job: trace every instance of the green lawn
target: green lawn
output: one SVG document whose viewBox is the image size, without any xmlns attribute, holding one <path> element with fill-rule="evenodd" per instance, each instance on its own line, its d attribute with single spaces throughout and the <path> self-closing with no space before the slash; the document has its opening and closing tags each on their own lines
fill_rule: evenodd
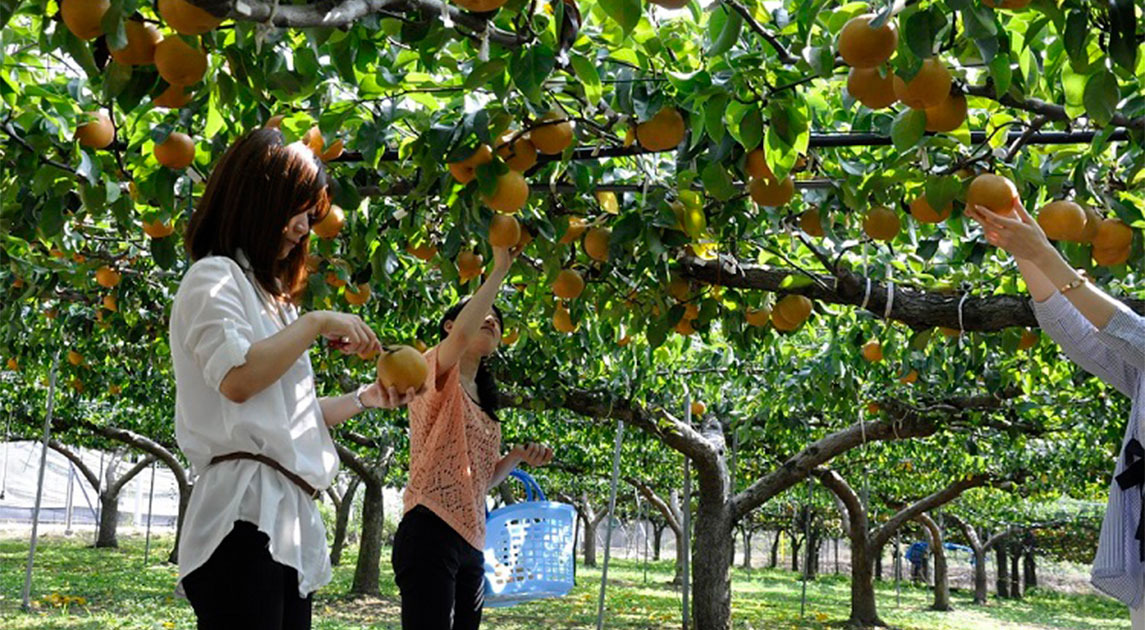
<svg viewBox="0 0 1145 630">
<path fill-rule="evenodd" d="M 153 545 L 152 563 L 143 566 L 143 539 L 123 537 L 120 550 L 94 550 L 77 541 L 60 538 L 43 539 L 38 548 L 33 594 L 38 609 L 27 615 L 19 608 L 27 540 L 0 539 L 0 627 L 7 629 L 137 629 L 194 628 L 194 619 L 188 604 L 171 596 L 176 569 L 160 562 L 170 538 Z M 1034 592 L 1022 601 L 998 603 L 982 608 L 971 606 L 968 592 L 954 593 L 955 612 L 941 613 L 926 611 L 931 595 L 923 589 L 904 586 L 898 606 L 893 583 L 882 583 L 878 589 L 882 618 L 896 627 L 914 630 L 963 629 L 1004 630 L 1059 628 L 1082 630 L 1129 628 L 1125 609 L 1112 600 L 1090 595 L 1060 595 L 1050 592 Z M 734 570 L 733 616 L 735 629 L 837 628 L 848 613 L 849 582 L 841 576 L 827 576 L 808 585 L 807 615 L 800 621 L 800 583 L 794 573 L 779 570 Z M 651 564 L 646 585 L 640 562 L 620 560 L 611 565 L 607 612 L 607 628 L 644 629 L 679 628 L 679 594 L 666 584 L 671 577 L 671 561 Z M 381 586 L 383 597 L 354 600 L 343 597 L 352 578 L 352 565 L 336 568 L 334 582 L 318 594 L 315 607 L 315 627 L 324 630 L 345 630 L 353 628 L 399 629 L 396 590 L 385 559 Z M 566 598 L 507 609 L 487 611 L 483 628 L 502 630 L 594 628 L 599 570 L 580 570 L 577 588 Z M 345 555 L 353 559 L 355 549 Z"/>
</svg>

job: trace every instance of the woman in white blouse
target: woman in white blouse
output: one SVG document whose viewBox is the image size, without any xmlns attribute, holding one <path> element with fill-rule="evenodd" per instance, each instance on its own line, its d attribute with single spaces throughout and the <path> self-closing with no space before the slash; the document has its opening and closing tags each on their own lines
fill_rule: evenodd
<svg viewBox="0 0 1145 630">
<path fill-rule="evenodd" d="M 324 527 L 315 502 L 316 495 L 333 482 L 340 462 L 328 429 L 368 408 L 403 406 L 415 393 L 387 391 L 374 382 L 344 396 L 318 397 L 307 349 L 321 336 L 346 354 L 379 350 L 377 336 L 355 315 L 324 311 L 299 314 L 295 305 L 306 286 L 307 242 L 311 224 L 329 210 L 327 179 L 320 161 L 301 143 L 286 145 L 279 129 L 262 129 L 243 136 L 221 158 L 191 219 L 185 241 L 193 263 L 180 284 L 170 315 L 170 345 L 176 378 L 176 437 L 197 478 L 181 529 L 178 591 L 190 600 L 201 629 L 293 629 L 310 627 L 312 593 L 331 579 Z"/>
<path fill-rule="evenodd" d="M 1145 479 L 1145 453 L 1138 429 L 1143 406 L 1142 375 L 1145 371 L 1145 319 L 1089 282 L 1064 260 L 1020 202 L 1015 201 L 1016 218 L 999 215 L 982 206 L 967 208 L 967 215 L 983 224 L 988 242 L 1004 249 L 1014 256 L 1034 302 L 1034 312 L 1042 329 L 1058 343 L 1071 360 L 1133 400 L 1132 409 L 1110 487 L 1109 500 L 1090 579 L 1096 588 L 1130 606 L 1133 630 L 1145 629 L 1145 537 L 1142 492 Z"/>
</svg>

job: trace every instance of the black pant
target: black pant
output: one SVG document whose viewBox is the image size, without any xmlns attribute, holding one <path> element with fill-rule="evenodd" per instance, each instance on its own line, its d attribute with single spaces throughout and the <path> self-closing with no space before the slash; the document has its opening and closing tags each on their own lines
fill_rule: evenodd
<svg viewBox="0 0 1145 630">
<path fill-rule="evenodd" d="M 311 626 L 312 597 L 300 598 L 298 591 L 298 575 L 296 570 L 273 560 L 269 551 L 269 537 L 258 530 L 254 524 L 244 521 L 236 521 L 232 530 L 221 542 L 206 563 L 183 578 L 183 587 L 197 617 L 199 630 L 309 630 Z"/>
<path fill-rule="evenodd" d="M 480 625 L 484 592 L 484 555 L 468 543 L 451 527 L 426 507 L 418 505 L 404 515 L 395 535 L 392 560 L 396 583 L 401 592 L 402 628 L 406 630 L 476 630 Z"/>
</svg>

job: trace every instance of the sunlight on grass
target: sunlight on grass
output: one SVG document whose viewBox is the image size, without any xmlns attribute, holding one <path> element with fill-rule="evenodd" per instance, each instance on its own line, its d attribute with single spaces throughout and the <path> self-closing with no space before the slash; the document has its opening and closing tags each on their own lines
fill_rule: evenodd
<svg viewBox="0 0 1145 630">
<path fill-rule="evenodd" d="M 44 539 L 38 549 L 33 592 L 36 610 L 26 614 L 19 609 L 27 540 L 0 539 L 0 627 L 13 630 L 74 630 L 194 628 L 194 619 L 189 604 L 172 596 L 176 568 L 162 562 L 172 542 L 170 538 L 153 541 L 151 562 L 143 566 L 143 540 L 124 536 L 119 550 L 88 549 L 85 542 L 55 537 Z M 930 591 L 904 584 L 898 597 L 891 581 L 878 584 L 880 613 L 885 621 L 904 630 L 1040 630 L 1044 629 L 1097 630 L 1125 629 L 1129 626 L 1124 608 L 1114 601 L 1094 595 L 1067 595 L 1037 590 L 1020 601 L 991 602 L 987 607 L 973 607 L 970 592 L 953 593 L 954 611 L 944 613 L 927 610 L 932 598 Z M 838 628 L 849 613 L 849 581 L 843 576 L 826 575 L 808 584 L 806 613 L 800 618 L 801 583 L 791 571 L 734 569 L 733 621 L 736 629 L 766 630 Z M 627 630 L 680 628 L 680 593 L 669 585 L 674 570 L 671 560 L 649 564 L 646 584 L 642 563 L 619 559 L 610 567 L 606 609 L 607 627 Z M 352 580 L 353 564 L 336 567 L 333 583 L 316 595 L 314 628 L 321 630 L 380 629 L 398 630 L 398 598 L 385 549 L 382 563 L 381 598 L 345 598 Z M 483 627 L 493 630 L 578 629 L 595 627 L 600 571 L 578 567 L 577 586 L 568 597 L 505 609 L 487 610 Z M 352 561 L 357 549 L 348 549 L 344 557 Z"/>
</svg>

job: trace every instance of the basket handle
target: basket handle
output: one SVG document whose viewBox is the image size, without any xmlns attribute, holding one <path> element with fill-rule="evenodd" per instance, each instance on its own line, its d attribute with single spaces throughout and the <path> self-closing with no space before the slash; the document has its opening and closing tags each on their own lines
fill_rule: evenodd
<svg viewBox="0 0 1145 630">
<path fill-rule="evenodd" d="M 526 501 L 532 501 L 536 500 L 543 501 L 547 500 L 545 495 L 536 481 L 531 475 L 519 469 L 515 469 L 510 472 L 510 476 L 514 477 L 522 482 L 525 488 L 526 494 Z M 535 494 L 538 499 L 533 499 Z"/>
</svg>

